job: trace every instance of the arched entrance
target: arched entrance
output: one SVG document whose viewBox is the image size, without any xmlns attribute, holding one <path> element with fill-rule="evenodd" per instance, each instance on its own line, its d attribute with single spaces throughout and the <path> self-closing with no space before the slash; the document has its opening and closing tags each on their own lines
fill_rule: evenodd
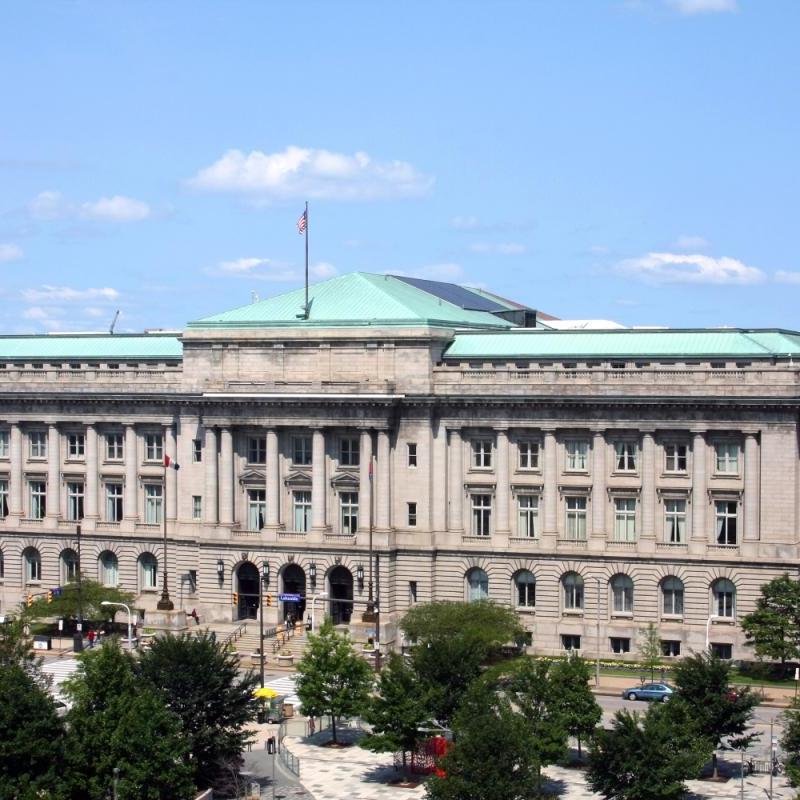
<svg viewBox="0 0 800 800">
<path fill-rule="evenodd" d="M 306 606 L 306 578 L 304 570 L 298 565 L 290 564 L 282 572 L 282 595 L 296 595 L 299 600 L 284 600 L 282 604 L 283 620 L 288 619 L 291 615 L 298 623 L 303 623 Z"/>
<path fill-rule="evenodd" d="M 353 577 L 350 571 L 342 566 L 336 566 L 329 575 L 330 616 L 334 625 L 343 624 L 349 624 L 351 618 L 353 606 Z"/>
<path fill-rule="evenodd" d="M 248 561 L 242 563 L 237 570 L 238 607 L 235 609 L 236 619 L 257 619 L 259 603 L 259 573 L 257 567 L 252 563 Z"/>
</svg>

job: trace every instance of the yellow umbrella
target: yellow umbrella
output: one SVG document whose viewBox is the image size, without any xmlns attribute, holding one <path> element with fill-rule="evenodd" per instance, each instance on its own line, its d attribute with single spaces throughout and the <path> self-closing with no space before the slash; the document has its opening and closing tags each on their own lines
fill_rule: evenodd
<svg viewBox="0 0 800 800">
<path fill-rule="evenodd" d="M 278 696 L 278 692 L 270 688 L 266 687 L 261 687 L 253 690 L 253 696 L 260 699 L 272 699 Z"/>
</svg>

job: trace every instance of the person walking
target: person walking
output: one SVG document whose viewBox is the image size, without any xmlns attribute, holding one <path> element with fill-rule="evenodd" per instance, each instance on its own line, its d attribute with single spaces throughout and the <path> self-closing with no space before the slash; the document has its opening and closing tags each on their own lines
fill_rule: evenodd
<svg viewBox="0 0 800 800">
<path fill-rule="evenodd" d="M 93 650 L 96 637 L 96 633 L 94 629 L 90 629 L 87 635 L 87 637 L 89 644 L 89 648 Z"/>
</svg>

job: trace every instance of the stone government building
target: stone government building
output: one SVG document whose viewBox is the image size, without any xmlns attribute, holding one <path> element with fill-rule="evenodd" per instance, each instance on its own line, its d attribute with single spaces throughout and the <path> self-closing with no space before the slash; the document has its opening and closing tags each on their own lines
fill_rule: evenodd
<svg viewBox="0 0 800 800">
<path fill-rule="evenodd" d="M 177 608 L 196 608 L 202 619 L 234 620 L 257 615 L 259 574 L 265 561 L 270 570 L 268 622 L 308 613 L 312 594 L 327 592 L 326 611 L 341 625 L 362 614 L 368 591 L 370 518 L 374 528 L 382 643 L 400 646 L 397 621 L 410 604 L 438 599 L 491 599 L 517 608 L 535 653 L 636 654 L 637 632 L 651 621 L 658 625 L 665 655 L 676 656 L 712 644 L 724 657 L 749 658 L 740 624 L 767 580 L 798 567 L 798 389 L 800 333 L 779 330 L 559 329 L 558 320 L 481 290 L 387 275 L 352 273 L 311 287 L 309 317 L 303 317 L 303 289 L 190 323 L 182 334 L 5 336 L 0 346 L 0 612 L 66 581 L 77 569 L 76 524 L 80 524 L 83 574 L 136 593 L 138 606 L 153 609 L 160 595 L 163 520 L 167 523 L 169 587 Z M 178 471 L 163 468 L 165 454 L 181 465 Z M 280 602 L 278 594 L 299 594 L 299 602 Z"/>
</svg>

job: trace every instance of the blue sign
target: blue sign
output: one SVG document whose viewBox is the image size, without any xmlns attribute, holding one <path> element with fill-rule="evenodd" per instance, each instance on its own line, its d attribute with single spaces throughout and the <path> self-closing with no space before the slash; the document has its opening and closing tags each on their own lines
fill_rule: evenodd
<svg viewBox="0 0 800 800">
<path fill-rule="evenodd" d="M 299 602 L 303 599 L 302 595 L 298 594 L 279 594 L 278 599 L 282 602 Z"/>
</svg>

